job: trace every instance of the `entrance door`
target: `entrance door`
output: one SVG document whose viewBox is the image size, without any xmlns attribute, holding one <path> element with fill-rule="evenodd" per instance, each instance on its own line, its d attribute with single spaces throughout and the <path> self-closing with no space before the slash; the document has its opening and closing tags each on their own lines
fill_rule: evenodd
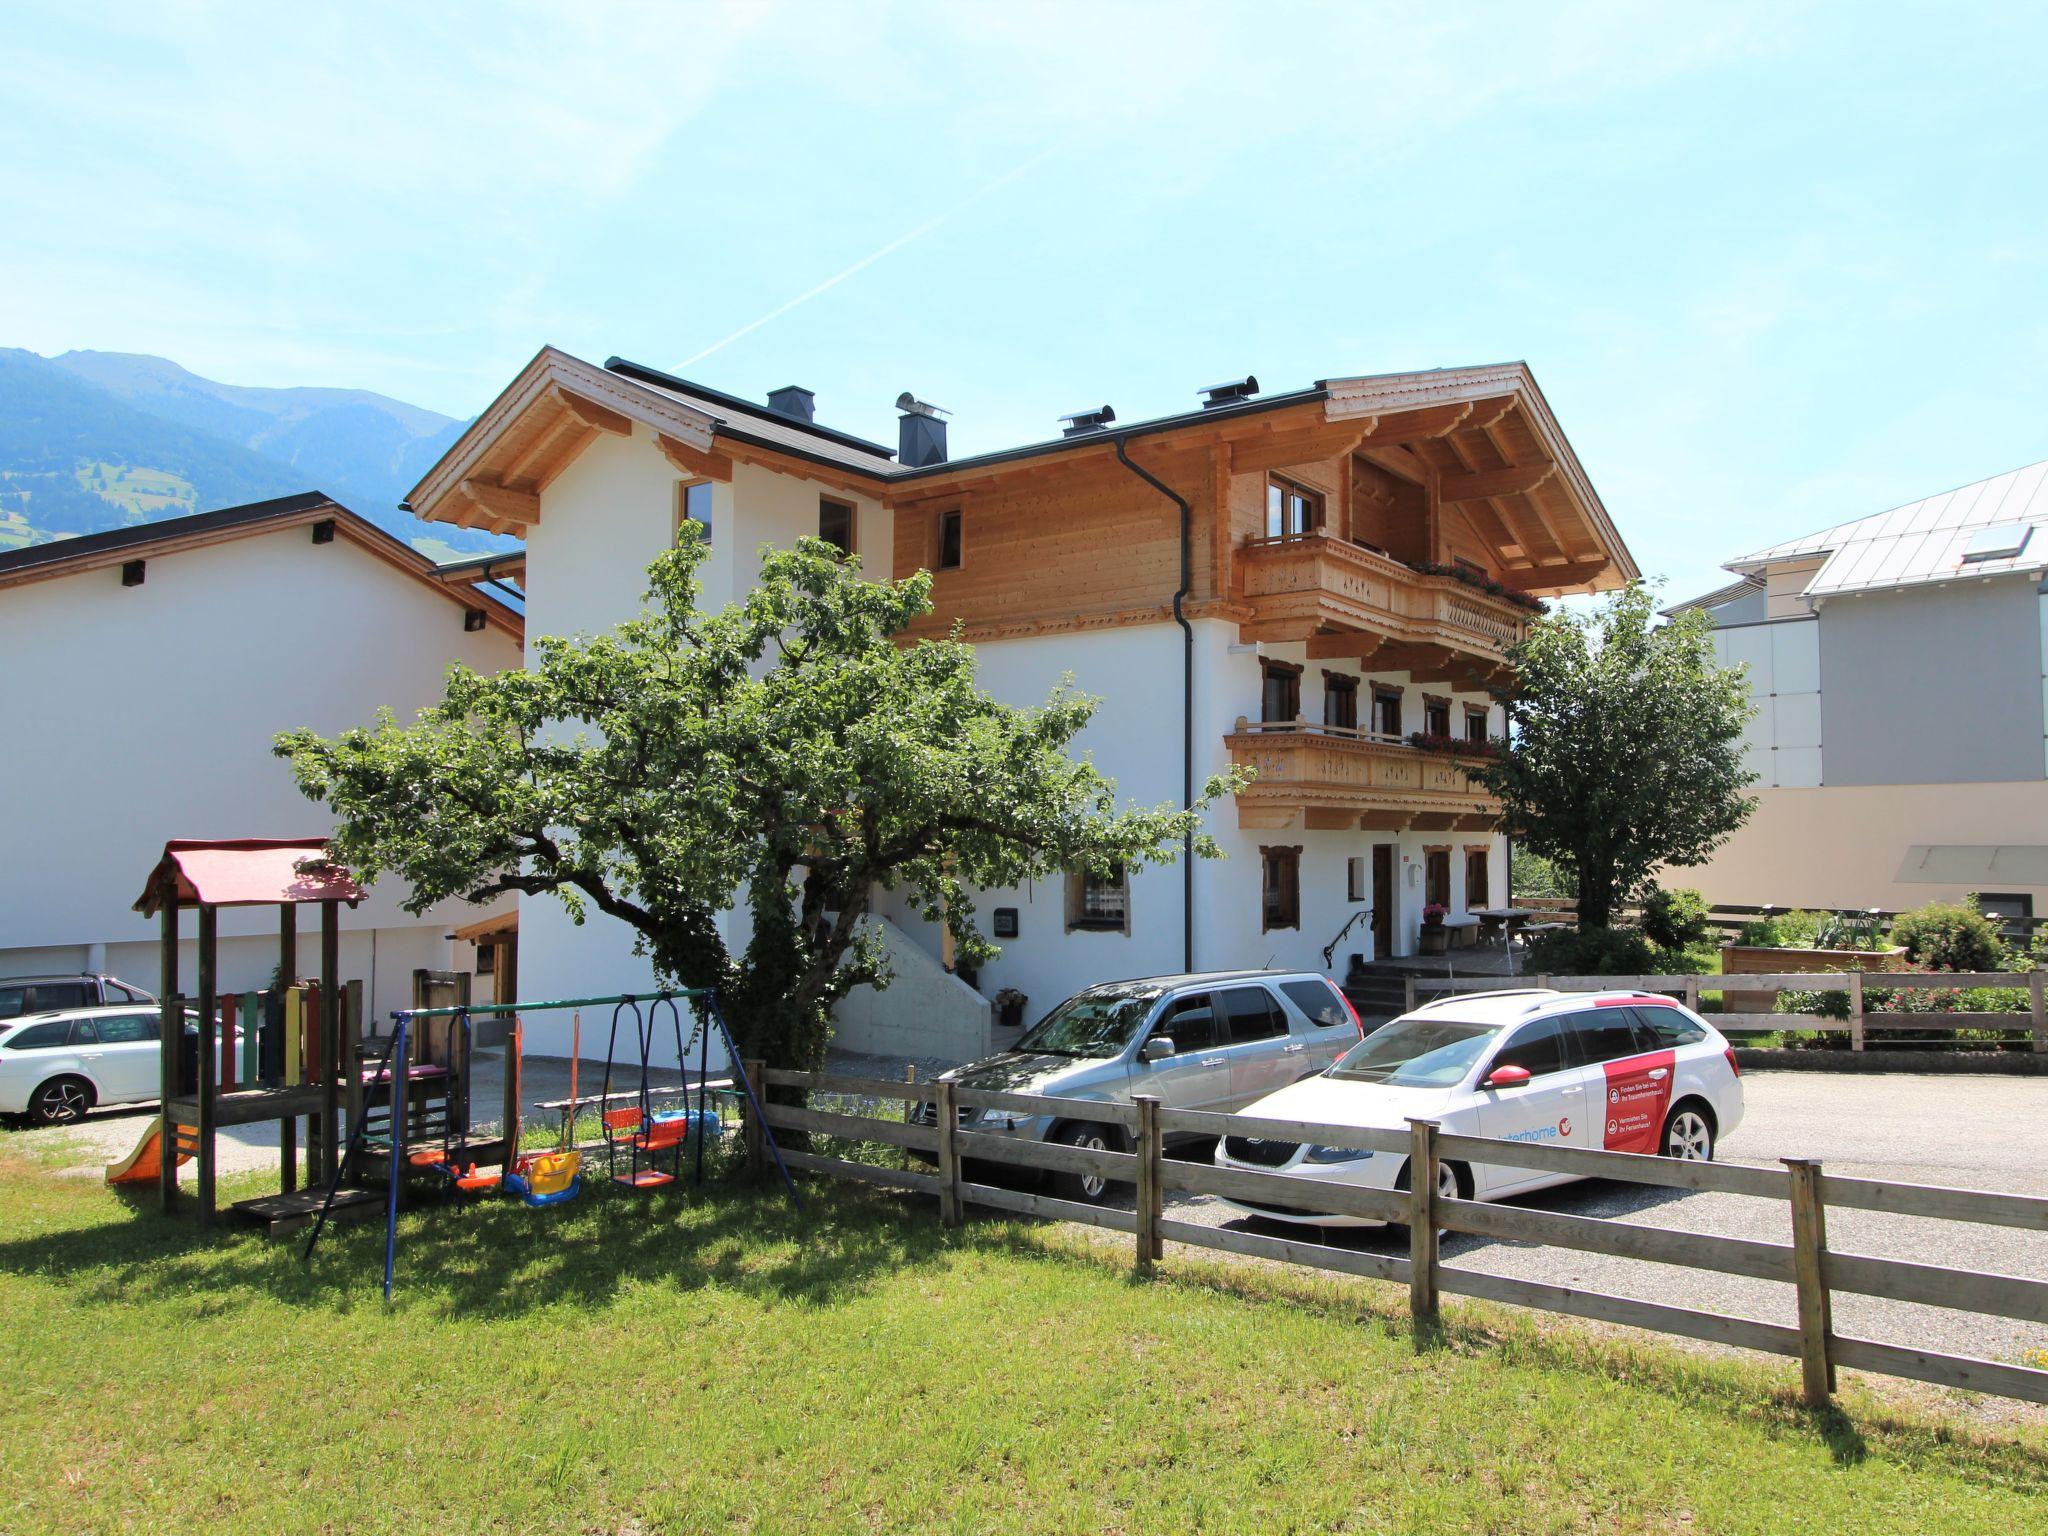
<svg viewBox="0 0 2048 1536">
<path fill-rule="evenodd" d="M 1371 926 L 1375 962 L 1392 957 L 1395 907 L 1395 844 L 1375 844 L 1372 849 Z"/>
</svg>

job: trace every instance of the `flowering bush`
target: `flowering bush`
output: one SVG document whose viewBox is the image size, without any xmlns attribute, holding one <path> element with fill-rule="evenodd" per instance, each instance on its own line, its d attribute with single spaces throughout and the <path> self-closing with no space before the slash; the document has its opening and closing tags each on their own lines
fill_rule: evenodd
<svg viewBox="0 0 2048 1536">
<path fill-rule="evenodd" d="M 1448 914 L 1448 909 L 1444 904 L 1431 902 L 1425 905 L 1422 915 L 1422 925 L 1430 929 L 1442 926 Z"/>
<path fill-rule="evenodd" d="M 1412 732 L 1407 739 L 1409 746 L 1428 752 L 1471 757 L 1498 758 L 1505 749 L 1505 742 L 1498 738 L 1475 740 L 1439 732 Z"/>
<path fill-rule="evenodd" d="M 1541 599 L 1508 587 L 1496 580 L 1458 565 L 1431 561 L 1407 562 L 1417 574 L 1445 577 L 1534 613 L 1546 613 L 1549 605 Z"/>
</svg>

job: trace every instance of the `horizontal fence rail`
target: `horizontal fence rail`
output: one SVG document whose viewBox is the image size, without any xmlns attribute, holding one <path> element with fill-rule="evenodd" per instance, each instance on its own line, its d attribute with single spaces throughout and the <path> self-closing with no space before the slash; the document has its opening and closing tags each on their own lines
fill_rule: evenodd
<svg viewBox="0 0 2048 1536">
<path fill-rule="evenodd" d="M 1168 1243 L 1406 1285 L 1419 1337 L 1436 1332 L 1442 1292 L 1798 1359 L 1808 1402 L 1829 1400 L 1838 1366 L 2048 1404 L 2048 1371 L 1846 1336 L 1833 1329 L 1831 1297 L 1844 1292 L 2048 1325 L 2048 1281 L 1840 1251 L 1827 1244 L 1826 1211 L 1832 1207 L 2048 1232 L 2048 1198 L 1825 1175 L 1818 1163 L 1789 1159 L 1783 1168 L 1760 1168 L 1446 1134 L 1428 1120 L 1375 1128 L 1163 1108 L 1151 1097 L 1123 1104 L 959 1088 L 947 1079 L 913 1082 L 769 1069 L 747 1063 L 763 1102 L 765 1127 L 749 1121 L 746 1145 L 754 1166 L 765 1166 L 764 1128 L 895 1148 L 905 1161 L 897 1168 L 811 1148 L 782 1150 L 789 1168 L 937 1199 L 944 1224 L 959 1226 L 966 1204 L 1131 1234 L 1140 1273 L 1153 1273 Z M 1791 1243 L 1699 1233 L 1443 1195 L 1437 1173 L 1446 1161 L 1462 1169 L 1498 1166 L 1761 1199 L 1790 1206 Z M 1441 1231 L 1782 1283 L 1792 1288 L 1799 1321 L 1787 1324 L 1470 1270 L 1440 1261 Z M 1370 1151 L 1402 1159 L 1403 1188 L 1373 1188 L 1292 1174 L 1164 1158 L 1166 1137 L 1242 1136 Z M 1164 1215 L 1166 1192 L 1216 1196 L 1251 1210 L 1361 1219 L 1407 1228 L 1407 1254 L 1359 1252 L 1289 1237 L 1215 1227 Z M 994 1166 L 1098 1178 L 1136 1190 L 1134 1210 L 986 1183 Z M 1104 1149 L 1011 1133 L 987 1111 L 1102 1130 Z M 812 1096 L 811 1106 L 766 1102 L 772 1089 Z M 834 1097 L 867 1101 L 874 1113 L 819 1106 Z M 1622 982 L 1647 988 L 1672 978 L 1646 977 Z"/>
<path fill-rule="evenodd" d="M 2048 1053 L 2048 971 L 2022 972 L 1834 971 L 1704 975 L 1575 976 L 1540 973 L 1526 976 L 1404 977 L 1406 1010 L 1445 995 L 1526 990 L 1532 987 L 1565 991 L 1641 991 L 1675 996 L 1698 1011 L 1703 992 L 1771 995 L 1784 990 L 1845 994 L 1847 1019 L 1785 1012 L 1719 1012 L 1707 1016 L 1726 1032 L 1789 1031 L 1848 1034 L 1852 1051 L 1864 1051 L 1869 1029 L 1921 1031 L 1930 1039 L 1966 1030 L 2000 1030 L 2028 1043 L 2034 1053 Z M 1865 1008 L 1868 991 L 1960 990 L 1968 988 L 2002 988 L 2027 992 L 2027 1011 L 1989 1012 L 1910 1012 Z"/>
</svg>

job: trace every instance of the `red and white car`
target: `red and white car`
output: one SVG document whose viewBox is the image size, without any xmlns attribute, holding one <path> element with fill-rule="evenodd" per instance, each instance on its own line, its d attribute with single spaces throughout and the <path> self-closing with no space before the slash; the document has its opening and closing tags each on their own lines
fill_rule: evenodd
<svg viewBox="0 0 2048 1536">
<path fill-rule="evenodd" d="M 1249 1104 L 1241 1113 L 1270 1119 L 1405 1131 L 1408 1119 L 1433 1119 L 1449 1134 L 1711 1161 L 1719 1142 L 1741 1122 L 1744 1095 L 1731 1046 L 1707 1021 L 1669 998 L 1636 992 L 1576 993 L 1531 989 L 1459 995 L 1438 1000 L 1390 1022 L 1352 1047 L 1330 1068 Z M 1344 1149 L 1291 1140 L 1230 1135 L 1216 1147 L 1216 1164 L 1380 1189 L 1407 1188 L 1405 1154 Z M 1446 1197 L 1493 1200 L 1567 1182 L 1575 1175 L 1503 1166 L 1443 1162 L 1439 1188 Z M 1374 1226 L 1371 1219 L 1230 1202 L 1261 1217 L 1318 1226 Z"/>
</svg>

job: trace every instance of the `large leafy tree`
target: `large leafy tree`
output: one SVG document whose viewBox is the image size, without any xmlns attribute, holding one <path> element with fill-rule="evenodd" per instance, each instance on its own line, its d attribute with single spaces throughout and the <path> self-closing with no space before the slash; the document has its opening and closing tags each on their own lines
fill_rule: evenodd
<svg viewBox="0 0 2048 1536">
<path fill-rule="evenodd" d="M 1508 751 L 1475 774 L 1503 801 L 1503 829 L 1523 848 L 1557 864 L 1576 888 L 1581 927 L 1607 928 L 1618 905 L 1644 892 L 1660 865 L 1698 865 L 1748 818 L 1755 802 L 1743 791 L 1756 778 L 1744 765 L 1740 736 L 1752 709 L 1742 670 L 1716 663 L 1707 616 L 1695 609 L 1657 626 L 1652 589 L 1634 582 L 1587 613 L 1554 612 L 1536 621 L 1511 657 L 1518 674 Z"/>
<path fill-rule="evenodd" d="M 1120 808 L 1113 782 L 1068 751 L 1096 705 L 1063 683 L 1038 709 L 1007 708 L 976 690 L 973 648 L 954 639 L 905 645 L 896 638 L 929 609 L 929 575 L 876 583 L 819 540 L 765 554 L 758 585 L 743 600 L 713 614 L 697 610 L 703 547 L 687 524 L 680 544 L 653 564 L 648 606 L 608 635 L 534 640 L 531 667 L 492 675 L 451 668 L 443 702 L 403 725 L 389 715 L 330 740 L 301 729 L 277 738 L 303 792 L 336 812 L 335 850 L 366 879 L 392 872 L 410 883 L 409 911 L 455 896 L 478 903 L 507 892 L 561 899 L 580 922 L 591 908 L 628 923 L 660 975 L 676 985 L 716 988 L 743 1050 L 777 1065 L 815 1066 L 823 1055 L 832 1004 L 859 983 L 887 984 L 884 961 L 863 917 L 877 888 L 902 888 L 923 917 L 948 925 L 966 962 L 994 953 L 975 925 L 971 888 L 1002 888 L 1071 868 L 1133 867 L 1174 857 L 1184 839 L 1205 856 L 1218 851 L 1197 829 L 1200 807 Z M 1233 787 L 1213 779 L 1202 801 Z"/>
</svg>

